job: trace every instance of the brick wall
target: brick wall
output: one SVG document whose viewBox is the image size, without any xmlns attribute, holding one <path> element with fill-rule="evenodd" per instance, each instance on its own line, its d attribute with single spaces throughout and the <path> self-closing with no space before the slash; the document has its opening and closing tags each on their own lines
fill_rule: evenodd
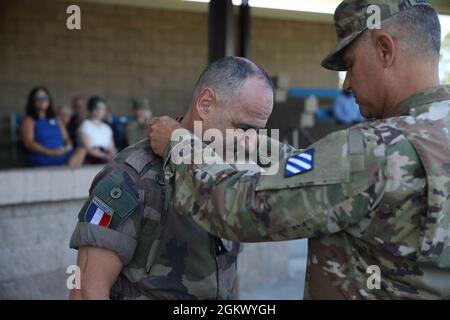
<svg viewBox="0 0 450 320">
<path fill-rule="evenodd" d="M 0 5 L 0 112 L 22 112 L 27 94 L 31 87 L 41 84 L 49 87 L 57 104 L 69 103 L 72 96 L 98 94 L 106 97 L 112 110 L 120 114 L 129 113 L 129 98 L 136 96 L 149 96 L 153 102 L 156 113 L 180 114 L 188 104 L 193 83 L 207 62 L 207 14 L 79 2 L 82 12 L 82 31 L 70 31 L 66 29 L 66 7 L 78 1 L 42 0 L 38 1 L 22 0 L 1 0 Z M 291 80 L 291 86 L 334 88 L 338 82 L 336 73 L 323 71 L 318 64 L 335 42 L 335 37 L 332 25 L 256 18 L 252 22 L 251 42 L 253 59 L 267 69 L 270 74 L 285 73 Z"/>
</svg>

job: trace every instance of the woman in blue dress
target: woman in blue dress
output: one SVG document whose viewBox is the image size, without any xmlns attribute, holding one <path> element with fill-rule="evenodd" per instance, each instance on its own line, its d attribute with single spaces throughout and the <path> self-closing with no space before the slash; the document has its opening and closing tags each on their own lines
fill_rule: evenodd
<svg viewBox="0 0 450 320">
<path fill-rule="evenodd" d="M 78 166 L 83 162 L 86 151 L 81 148 L 74 150 L 66 129 L 62 121 L 55 117 L 52 103 L 52 99 L 48 90 L 44 87 L 36 87 L 29 93 L 26 109 L 26 115 L 21 125 L 20 132 L 21 140 L 23 144 L 28 165 L 33 167 L 44 166 L 55 166 L 67 164 L 73 166 Z"/>
</svg>

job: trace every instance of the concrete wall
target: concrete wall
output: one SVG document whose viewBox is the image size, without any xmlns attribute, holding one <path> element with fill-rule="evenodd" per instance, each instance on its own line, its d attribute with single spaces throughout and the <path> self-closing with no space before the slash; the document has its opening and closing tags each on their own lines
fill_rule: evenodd
<svg viewBox="0 0 450 320">
<path fill-rule="evenodd" d="M 48 86 L 54 96 L 56 104 L 69 103 L 73 96 L 98 94 L 106 97 L 113 112 L 121 114 L 129 113 L 131 97 L 148 96 L 153 103 L 157 114 L 167 113 L 172 116 L 182 113 L 190 100 L 191 90 L 197 77 L 207 63 L 207 14 L 177 11 L 71 1 L 49 0 L 32 1 L 26 0 L 1 0 L 0 5 L 0 112 L 23 112 L 27 94 L 32 87 L 41 84 Z M 322 70 L 319 63 L 335 43 L 335 33 L 332 25 L 312 22 L 288 21 L 255 17 L 252 21 L 251 40 L 251 58 L 268 70 L 271 75 L 282 73 L 291 78 L 291 86 L 334 88 L 338 83 L 337 73 Z M 66 9 L 69 4 L 78 4 L 82 11 L 82 31 L 69 31 L 66 27 Z"/>
<path fill-rule="evenodd" d="M 61 201 L 53 203 L 18 205 L 0 208 L 0 299 L 65 299 L 69 295 L 65 287 L 66 267 L 76 263 L 76 251 L 68 249 L 68 242 L 76 222 L 76 213 L 82 205 L 82 201 Z"/>
<path fill-rule="evenodd" d="M 66 268 L 76 262 L 76 251 L 69 249 L 69 240 L 77 220 L 77 213 L 86 198 L 91 180 L 101 168 L 94 166 L 75 170 L 64 168 L 28 170 L 13 170 L 0 172 L 0 242 L 0 299 L 62 299 L 67 298 L 67 290 L 65 286 Z"/>
<path fill-rule="evenodd" d="M 67 267 L 76 263 L 76 251 L 69 249 L 69 241 L 77 220 L 77 214 L 88 194 L 88 189 L 93 178 L 100 169 L 97 165 L 73 170 L 66 168 L 40 169 L 0 171 L 0 299 L 65 299 L 69 296 L 66 287 Z M 255 289 L 262 284 L 271 284 L 289 277 L 289 255 L 288 244 L 285 242 L 268 244 L 247 244 L 239 260 L 238 264 L 241 277 L 241 290 L 248 292 Z M 299 282 L 298 289 L 303 285 Z"/>
</svg>

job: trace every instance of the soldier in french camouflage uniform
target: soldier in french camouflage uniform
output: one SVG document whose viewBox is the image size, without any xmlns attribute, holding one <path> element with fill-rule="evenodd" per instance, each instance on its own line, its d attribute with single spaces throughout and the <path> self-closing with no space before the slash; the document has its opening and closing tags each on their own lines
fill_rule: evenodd
<svg viewBox="0 0 450 320">
<path fill-rule="evenodd" d="M 237 262 L 239 244 L 212 235 L 196 224 L 190 217 L 179 215 L 165 198 L 162 158 L 154 154 L 147 138 L 125 149 L 95 177 L 90 190 L 90 197 L 79 213 L 79 220 L 70 242 L 71 248 L 79 249 L 77 265 L 82 269 L 80 290 L 71 290 L 72 299 L 100 299 L 104 298 L 121 299 L 238 299 Z M 263 118 L 250 115 L 246 123 L 256 126 L 264 125 L 272 109 L 273 90 L 270 80 L 265 72 L 249 60 L 231 57 L 214 62 L 203 72 L 195 89 L 193 101 L 184 119 L 180 120 L 185 126 L 192 126 L 194 120 L 201 120 L 205 130 L 211 127 L 219 127 L 223 132 L 228 128 L 236 128 L 240 123 L 228 121 L 228 113 L 248 115 L 245 111 L 258 105 L 265 110 Z M 241 90 L 241 86 L 245 81 L 251 90 Z"/>
<path fill-rule="evenodd" d="M 251 242 L 309 238 L 309 246 L 305 292 L 306 299 L 450 299 L 450 86 L 439 85 L 440 26 L 436 11 L 424 0 L 345 0 L 337 8 L 334 17 L 339 43 L 322 64 L 326 69 L 347 71 L 344 89 L 353 91 L 364 117 L 375 119 L 329 135 L 304 150 L 295 150 L 281 160 L 277 175 L 264 175 L 258 172 L 244 174 L 231 164 L 195 164 L 176 161 L 178 156 L 171 151 L 176 142 L 168 143 L 171 133 L 180 126 L 167 117 L 156 118 L 151 122 L 149 135 L 155 152 L 161 154 L 165 151 L 166 175 L 168 180 L 175 178 L 178 187 L 170 190 L 174 207 L 214 234 L 236 241 Z M 183 151 L 195 153 L 195 148 L 189 148 L 197 137 L 187 134 L 177 147 L 184 145 Z M 377 7 L 381 20 L 379 28 L 369 28 L 377 14 Z"/>
</svg>

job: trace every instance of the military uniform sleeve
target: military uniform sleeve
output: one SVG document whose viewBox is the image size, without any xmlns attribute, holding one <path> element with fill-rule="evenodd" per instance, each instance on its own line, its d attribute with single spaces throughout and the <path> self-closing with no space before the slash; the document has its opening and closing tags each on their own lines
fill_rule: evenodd
<svg viewBox="0 0 450 320">
<path fill-rule="evenodd" d="M 359 221 L 375 206 L 383 191 L 385 158 L 382 140 L 374 130 L 369 128 L 354 128 L 333 133 L 316 143 L 306 150 L 297 150 L 286 159 L 282 159 L 277 174 L 271 175 L 237 170 L 235 166 L 227 164 L 195 164 L 188 158 L 195 158 L 195 154 L 201 152 L 211 153 L 208 146 L 193 147 L 202 142 L 193 135 L 187 136 L 166 155 L 166 164 L 176 181 L 171 192 L 171 199 L 174 206 L 181 213 L 191 215 L 196 222 L 212 233 L 231 240 L 252 242 L 284 240 L 311 237 L 338 232 Z M 312 155 L 310 170 L 294 174 L 287 172 L 287 165 L 291 158 L 305 153 Z"/>
<path fill-rule="evenodd" d="M 136 186 L 137 177 L 123 164 L 111 163 L 106 166 L 96 177 L 93 182 L 89 192 L 90 196 L 79 213 L 78 218 L 78 222 L 70 241 L 70 247 L 76 249 L 83 246 L 91 246 L 104 248 L 114 251 L 119 257 L 124 265 L 128 264 L 133 256 L 137 243 L 137 237 L 139 230 L 140 222 L 139 207 L 139 195 Z"/>
</svg>

